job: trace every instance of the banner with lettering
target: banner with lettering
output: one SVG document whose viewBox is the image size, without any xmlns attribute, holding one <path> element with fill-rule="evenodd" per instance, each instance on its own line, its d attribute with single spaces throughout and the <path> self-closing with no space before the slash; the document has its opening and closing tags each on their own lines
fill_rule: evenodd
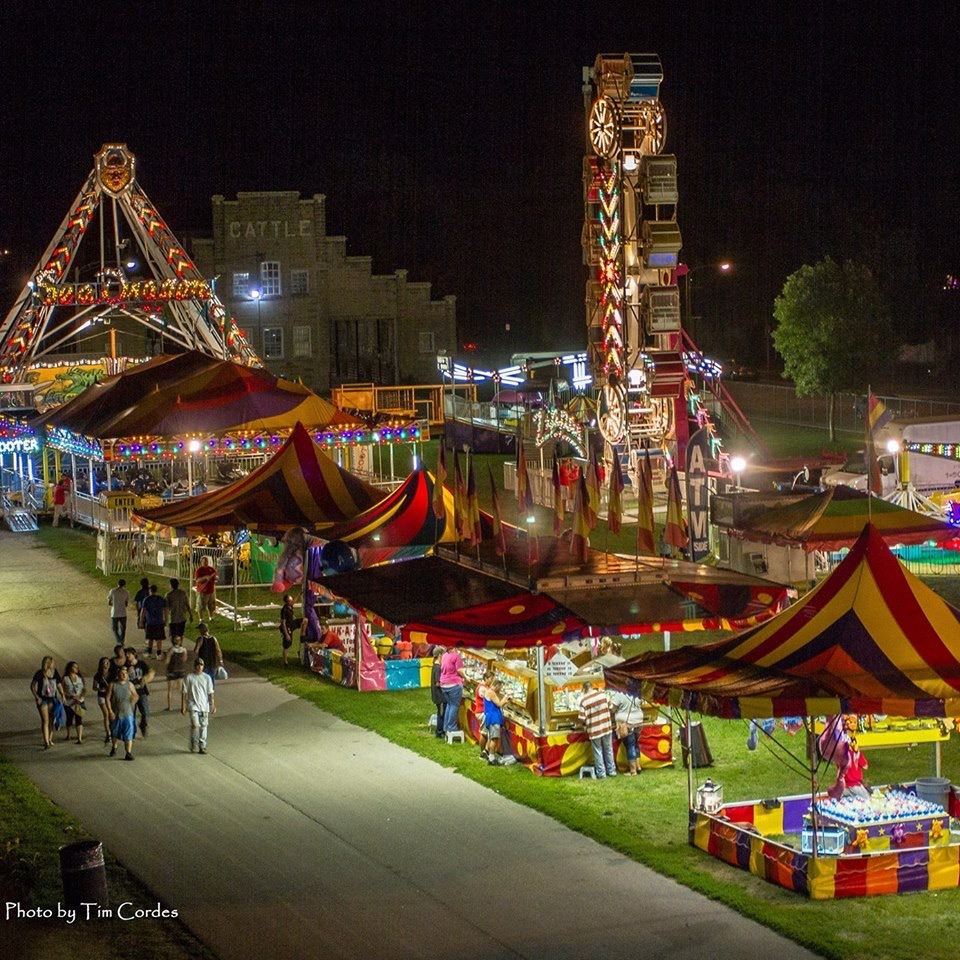
<svg viewBox="0 0 960 960">
<path fill-rule="evenodd" d="M 696 562 L 707 556 L 710 552 L 708 527 L 709 493 L 707 465 L 711 456 L 709 437 L 706 428 L 701 428 L 690 437 L 686 450 L 686 493 L 688 517 L 689 553 L 690 559 Z"/>
</svg>

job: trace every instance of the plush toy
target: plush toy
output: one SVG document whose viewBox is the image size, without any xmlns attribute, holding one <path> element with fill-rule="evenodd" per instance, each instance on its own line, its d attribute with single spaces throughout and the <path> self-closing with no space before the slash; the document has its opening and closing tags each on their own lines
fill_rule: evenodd
<svg viewBox="0 0 960 960">
<path fill-rule="evenodd" d="M 303 576 L 304 560 L 308 544 L 305 530 L 301 527 L 294 527 L 287 531 L 282 540 L 283 551 L 276 565 L 272 588 L 273 592 L 283 593 L 302 582 Z"/>
</svg>

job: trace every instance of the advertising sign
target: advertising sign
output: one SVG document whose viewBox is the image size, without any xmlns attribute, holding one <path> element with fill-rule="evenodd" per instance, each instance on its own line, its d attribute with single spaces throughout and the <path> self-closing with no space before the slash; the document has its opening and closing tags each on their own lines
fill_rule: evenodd
<svg viewBox="0 0 960 960">
<path fill-rule="evenodd" d="M 689 549 L 690 559 L 695 562 L 701 560 L 709 554 L 708 513 L 709 501 L 708 474 L 707 465 L 710 455 L 709 439 L 706 428 L 701 428 L 689 438 L 686 451 L 686 492 L 688 515 Z"/>
</svg>

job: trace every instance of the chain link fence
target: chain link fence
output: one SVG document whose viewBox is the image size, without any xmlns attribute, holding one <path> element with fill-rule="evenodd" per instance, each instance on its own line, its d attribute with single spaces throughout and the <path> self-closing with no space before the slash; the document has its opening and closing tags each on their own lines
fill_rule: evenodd
<svg viewBox="0 0 960 960">
<path fill-rule="evenodd" d="M 798 397 L 792 385 L 753 383 L 733 380 L 726 382 L 726 387 L 747 416 L 754 419 L 827 430 L 829 426 L 829 398 L 821 396 Z M 956 402 L 901 396 L 878 395 L 880 399 L 897 418 L 912 418 L 960 415 L 960 402 Z M 860 433 L 864 430 L 865 394 L 843 392 L 836 395 L 834 418 L 835 429 L 840 432 Z"/>
</svg>

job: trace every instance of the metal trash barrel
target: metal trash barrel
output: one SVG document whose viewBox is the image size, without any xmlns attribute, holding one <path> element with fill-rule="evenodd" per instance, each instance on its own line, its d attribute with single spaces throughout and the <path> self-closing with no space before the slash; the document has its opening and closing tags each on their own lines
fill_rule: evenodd
<svg viewBox="0 0 960 960">
<path fill-rule="evenodd" d="M 949 809 L 949 799 L 951 784 L 950 779 L 939 777 L 918 777 L 916 781 L 916 791 L 919 798 L 942 806 L 945 811 Z"/>
<path fill-rule="evenodd" d="M 79 909 L 82 903 L 96 903 L 107 907 L 109 903 L 103 847 L 101 841 L 87 840 L 72 843 L 61 847 L 59 851 L 60 863 L 65 907 Z"/>
</svg>

